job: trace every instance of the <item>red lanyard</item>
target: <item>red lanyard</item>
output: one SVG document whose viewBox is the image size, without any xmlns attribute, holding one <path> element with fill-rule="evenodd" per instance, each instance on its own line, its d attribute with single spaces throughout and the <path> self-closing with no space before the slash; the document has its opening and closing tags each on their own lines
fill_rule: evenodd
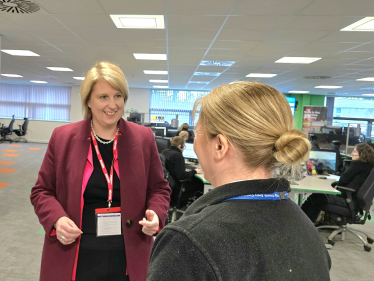
<svg viewBox="0 0 374 281">
<path fill-rule="evenodd" d="M 118 128 L 114 139 L 113 150 L 113 158 L 111 167 L 110 172 L 110 176 L 108 173 L 98 147 L 97 141 L 93 132 L 92 128 L 91 127 L 91 136 L 94 146 L 99 162 L 108 184 L 108 210 L 110 210 L 111 205 L 112 201 L 113 191 L 113 175 L 114 161 L 117 157 L 118 154 L 117 149 L 118 130 Z"/>
</svg>

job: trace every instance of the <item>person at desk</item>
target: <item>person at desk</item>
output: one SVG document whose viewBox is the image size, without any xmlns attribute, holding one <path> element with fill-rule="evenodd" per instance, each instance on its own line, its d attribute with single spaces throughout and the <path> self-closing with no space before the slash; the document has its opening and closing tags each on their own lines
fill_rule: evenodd
<svg viewBox="0 0 374 281">
<path fill-rule="evenodd" d="M 169 205 L 170 189 L 163 175 L 163 170 L 151 129 L 121 119 L 128 96 L 128 85 L 124 75 L 119 67 L 107 62 L 100 62 L 88 71 L 81 87 L 81 97 L 85 120 L 56 128 L 53 132 L 36 183 L 31 192 L 31 201 L 38 217 L 46 232 L 42 258 L 40 280 L 57 281 L 76 280 L 74 281 L 121 280 L 145 281 L 154 234 L 164 226 Z"/>
<path fill-rule="evenodd" d="M 284 95 L 268 85 L 248 82 L 238 82 L 216 88 L 194 105 L 193 117 L 199 106 L 200 116 L 196 126 L 197 134 L 193 145 L 206 178 L 215 188 L 202 196 L 191 205 L 179 220 L 166 226 L 157 236 L 152 252 L 147 281 L 223 280 L 227 281 L 248 280 L 330 280 L 329 271 L 331 260 L 322 239 L 312 223 L 296 204 L 288 198 L 289 182 L 283 178 L 272 178 L 272 171 L 277 167 L 295 172 L 308 157 L 311 144 L 304 133 L 295 129 L 291 109 Z"/>
<path fill-rule="evenodd" d="M 193 135 L 192 131 L 189 131 L 189 125 L 187 123 L 183 123 L 178 129 L 178 131 L 176 135 L 177 136 L 185 137 L 184 136 L 184 134 L 181 135 L 182 132 L 187 132 L 188 134 L 188 138 L 187 138 L 186 142 L 191 143 L 193 143 Z"/>
<path fill-rule="evenodd" d="M 189 138 L 189 134 L 188 131 L 180 131 L 178 135 L 178 136 L 183 138 L 185 141 L 186 142 L 187 142 Z"/>
<path fill-rule="evenodd" d="M 173 179 L 173 182 L 171 198 L 172 204 L 177 201 L 181 185 L 180 180 L 190 180 L 184 183 L 188 194 L 199 196 L 203 195 L 204 189 L 204 184 L 198 179 L 194 175 L 203 173 L 203 169 L 193 169 L 189 171 L 186 171 L 185 160 L 182 153 L 183 153 L 185 146 L 185 141 L 182 137 L 176 136 L 171 141 L 171 147 L 163 151 L 162 154 L 166 157 L 166 161 L 165 166 L 170 173 Z"/>
<path fill-rule="evenodd" d="M 352 154 L 352 161 L 346 170 L 341 175 L 339 181 L 332 184 L 336 189 L 339 186 L 352 188 L 358 190 L 368 177 L 374 166 L 374 149 L 369 145 L 365 143 L 360 143 L 354 147 Z M 314 224 L 316 222 L 321 210 L 321 207 L 326 204 L 330 204 L 344 207 L 348 206 L 343 190 L 341 195 L 323 194 L 313 193 L 315 194 L 310 195 L 301 208 Z M 355 201 L 355 193 L 352 196 L 353 201 Z"/>
</svg>

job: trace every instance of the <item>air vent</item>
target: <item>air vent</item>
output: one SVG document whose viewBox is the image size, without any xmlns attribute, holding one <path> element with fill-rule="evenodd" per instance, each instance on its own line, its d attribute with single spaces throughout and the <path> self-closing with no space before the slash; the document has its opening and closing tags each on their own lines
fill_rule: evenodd
<svg viewBox="0 0 374 281">
<path fill-rule="evenodd" d="M 49 75 L 45 76 L 37 76 L 38 78 L 43 79 L 59 79 L 57 77 Z"/>
<path fill-rule="evenodd" d="M 332 77 L 330 76 L 306 76 L 303 78 L 308 79 L 328 79 Z"/>
<path fill-rule="evenodd" d="M 374 90 L 374 87 L 367 87 L 365 88 L 360 88 L 360 90 L 367 90 L 371 91 Z"/>
<path fill-rule="evenodd" d="M 33 13 L 39 11 L 40 9 L 39 5 L 27 0 L 0 0 L 0 11 L 11 13 L 24 13 L 22 14 Z"/>
</svg>

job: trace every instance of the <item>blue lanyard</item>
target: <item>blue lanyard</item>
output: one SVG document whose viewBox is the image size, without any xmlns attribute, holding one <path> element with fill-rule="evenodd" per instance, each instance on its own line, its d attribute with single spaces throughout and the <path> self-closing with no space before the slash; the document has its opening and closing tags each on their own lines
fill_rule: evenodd
<svg viewBox="0 0 374 281">
<path fill-rule="evenodd" d="M 231 200 L 270 200 L 274 201 L 279 200 L 277 201 L 284 199 L 289 199 L 289 196 L 287 192 L 285 191 L 284 190 L 284 195 L 279 193 L 279 192 L 270 193 L 262 194 L 252 194 L 235 197 L 229 198 L 221 202 L 223 202 Z"/>
</svg>

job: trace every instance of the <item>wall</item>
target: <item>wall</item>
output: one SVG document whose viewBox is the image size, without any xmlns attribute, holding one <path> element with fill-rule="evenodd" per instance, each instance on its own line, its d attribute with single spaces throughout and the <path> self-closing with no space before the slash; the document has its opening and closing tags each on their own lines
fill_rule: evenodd
<svg viewBox="0 0 374 281">
<path fill-rule="evenodd" d="M 53 131 L 56 127 L 83 120 L 82 107 L 81 108 L 80 86 L 73 86 L 71 93 L 71 109 L 70 118 L 71 122 L 42 121 L 32 120 L 29 121 L 28 130 L 27 134 L 25 138 L 30 142 L 44 143 L 48 143 L 48 142 Z M 138 110 L 139 113 L 149 113 L 149 109 L 150 89 L 133 88 L 129 88 L 129 98 L 125 108 L 126 111 L 130 111 L 131 108 Z M 19 125 L 23 125 L 23 119 L 16 119 L 13 129 L 18 129 Z M 11 119 L 0 118 L 0 123 L 7 127 L 11 120 Z M 16 139 L 18 137 L 14 134 L 7 136 L 12 139 Z M 128 113 L 125 113 L 124 118 L 128 117 Z"/>
<path fill-rule="evenodd" d="M 324 106 L 325 95 L 320 95 L 300 94 L 284 94 L 287 96 L 291 97 L 295 97 L 297 102 L 298 102 L 297 109 L 295 112 L 294 121 L 295 119 L 295 128 L 300 130 L 302 129 L 303 115 L 303 107 L 308 105 L 323 106 Z"/>
</svg>

